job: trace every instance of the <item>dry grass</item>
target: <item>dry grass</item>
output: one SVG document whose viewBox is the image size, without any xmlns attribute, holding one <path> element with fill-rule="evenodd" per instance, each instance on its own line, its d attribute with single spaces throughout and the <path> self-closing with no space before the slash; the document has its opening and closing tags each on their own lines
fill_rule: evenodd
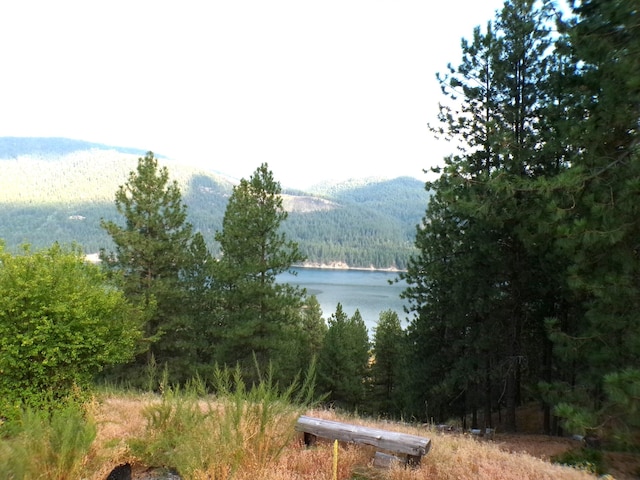
<svg viewBox="0 0 640 480">
<path fill-rule="evenodd" d="M 445 479 L 537 480 L 546 479 L 586 480 L 596 478 L 588 473 L 548 463 L 550 456 L 575 445 L 565 439 L 551 440 L 547 437 L 533 436 L 524 440 L 520 437 L 497 437 L 490 442 L 464 435 L 445 434 L 410 425 L 388 424 L 339 415 L 335 411 L 313 410 L 308 415 L 329 419 L 389 429 L 430 437 L 432 441 L 431 451 L 426 455 L 418 468 L 408 469 L 398 466 L 385 471 L 372 468 L 373 449 L 355 445 L 341 445 L 339 449 L 339 479 L 387 479 L 392 480 Z M 98 424 L 98 434 L 88 462 L 96 471 L 89 480 L 103 480 L 111 469 L 125 461 L 136 465 L 137 460 L 127 447 L 127 440 L 138 436 L 145 430 L 144 407 L 158 400 L 151 396 L 112 396 L 95 403 L 91 409 Z M 332 479 L 332 442 L 320 442 L 312 448 L 305 448 L 300 437 L 296 437 L 277 460 L 265 466 L 245 465 L 233 476 L 240 480 L 260 479 L 265 480 Z"/>
<path fill-rule="evenodd" d="M 419 468 L 409 469 L 399 466 L 388 471 L 381 477 L 393 480 L 448 479 L 508 480 L 551 479 L 583 480 L 596 478 L 588 473 L 548 463 L 550 456 L 573 446 L 569 440 L 560 439 L 560 446 L 546 437 L 548 444 L 553 445 L 552 450 L 542 448 L 538 438 L 534 445 L 538 446 L 533 450 L 534 455 L 528 453 L 527 443 L 523 440 L 513 444 L 509 443 L 510 439 L 499 437 L 492 441 L 485 441 L 472 436 L 446 433 L 438 433 L 429 429 L 408 425 L 393 424 L 385 425 L 380 422 L 365 421 L 354 418 L 340 418 L 333 412 L 313 411 L 310 415 L 380 428 L 386 428 L 407 433 L 429 437 L 432 441 L 431 450 L 423 459 Z"/>
<path fill-rule="evenodd" d="M 87 461 L 90 468 L 94 473 L 90 478 L 94 480 L 103 480 L 117 466 L 124 463 L 135 463 L 136 459 L 131 454 L 127 445 L 128 440 L 137 437 L 145 428 L 144 408 L 152 403 L 159 401 L 157 397 L 140 395 L 132 396 L 119 395 L 107 397 L 101 400 L 97 400 L 89 405 L 89 412 L 97 423 L 97 436 Z"/>
</svg>

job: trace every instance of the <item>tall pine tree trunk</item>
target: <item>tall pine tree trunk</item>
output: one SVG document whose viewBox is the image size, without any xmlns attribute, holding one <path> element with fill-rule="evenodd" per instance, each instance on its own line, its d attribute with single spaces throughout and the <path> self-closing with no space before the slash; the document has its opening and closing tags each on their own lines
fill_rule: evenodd
<svg viewBox="0 0 640 480">
<path fill-rule="evenodd" d="M 485 370 L 484 387 L 485 391 L 484 400 L 484 428 L 493 428 L 492 415 L 492 389 L 490 372 L 491 370 L 491 364 L 489 355 L 487 354 L 485 361 Z"/>
<path fill-rule="evenodd" d="M 510 364 L 506 380 L 506 408 L 504 428 L 506 432 L 516 432 L 516 396 L 517 392 L 516 383 L 516 369 L 515 360 L 512 356 L 509 360 Z"/>
</svg>

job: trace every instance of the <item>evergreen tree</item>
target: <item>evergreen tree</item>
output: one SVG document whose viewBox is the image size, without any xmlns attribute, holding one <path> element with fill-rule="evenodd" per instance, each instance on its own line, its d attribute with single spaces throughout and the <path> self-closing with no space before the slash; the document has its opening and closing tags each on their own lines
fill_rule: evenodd
<svg viewBox="0 0 640 480">
<path fill-rule="evenodd" d="M 362 406 L 365 397 L 369 358 L 369 341 L 366 327 L 358 309 L 351 318 L 343 311 L 342 306 L 339 302 L 335 311 L 328 320 L 329 325 L 322 348 L 319 355 L 318 370 L 320 388 L 329 394 L 329 399 L 338 405 L 352 410 Z"/>
<path fill-rule="evenodd" d="M 552 325 L 556 353 L 568 373 L 563 382 L 557 382 L 553 396 L 567 402 L 559 409 L 574 431 L 621 436 L 632 426 L 640 425 L 638 414 L 638 393 L 640 389 L 640 326 L 638 313 L 640 306 L 638 243 L 640 228 L 638 205 L 640 169 L 638 122 L 640 115 L 640 14 L 634 2 L 619 1 L 586 0 L 573 5 L 575 16 L 564 25 L 567 35 L 565 47 L 577 68 L 569 79 L 576 88 L 566 93 L 569 102 L 568 117 L 574 127 L 569 133 L 567 143 L 575 146 L 571 160 L 572 167 L 548 189 L 550 200 L 556 206 L 559 245 L 571 259 L 568 278 L 582 314 L 571 323 L 557 317 Z"/>
<path fill-rule="evenodd" d="M 189 380 L 198 374 L 204 373 L 214 367 L 216 346 L 215 327 L 215 319 L 219 310 L 219 306 L 213 285 L 215 281 L 214 276 L 215 261 L 208 249 L 202 234 L 198 232 L 193 235 L 186 254 L 186 267 L 180 274 L 181 286 L 184 290 L 184 302 L 180 315 L 176 319 L 173 330 L 173 341 L 167 345 L 167 356 L 171 358 L 173 370 L 180 373 L 180 380 Z"/>
<path fill-rule="evenodd" d="M 376 411 L 393 416 L 398 416 L 402 411 L 402 397 L 400 389 L 403 375 L 406 370 L 405 345 L 406 347 L 405 335 L 396 312 L 389 310 L 380 313 L 379 320 L 374 333 L 372 354 L 373 360 L 371 367 L 371 381 L 373 406 Z"/>
<path fill-rule="evenodd" d="M 115 245 L 115 251 L 108 253 L 102 248 L 100 255 L 104 267 L 121 275 L 125 294 L 130 300 L 143 308 L 147 316 L 144 331 L 147 347 L 137 360 L 138 370 L 153 357 L 160 364 L 168 363 L 171 370 L 179 377 L 185 376 L 173 364 L 179 356 L 190 360 L 194 356 L 192 339 L 198 335 L 189 317 L 189 289 L 194 286 L 185 280 L 193 278 L 191 272 L 206 262 L 206 251 L 201 248 L 197 252 L 190 250 L 194 239 L 191 225 L 186 221 L 187 213 L 177 183 L 169 181 L 169 174 L 166 167 L 160 168 L 154 154 L 150 151 L 145 157 L 139 159 L 136 171 L 130 173 L 127 183 L 119 188 L 115 197 L 115 203 L 118 213 L 124 217 L 125 225 L 121 226 L 112 221 L 101 220 L 101 225 L 111 237 Z M 185 361 L 178 361 L 183 368 Z M 194 252 L 200 257 L 195 259 Z"/>
<path fill-rule="evenodd" d="M 442 379 L 433 386 L 414 380 L 414 409 L 426 398 L 431 412 L 474 413 L 479 399 L 483 401 L 486 418 L 501 400 L 507 405 L 506 429 L 515 428 L 515 410 L 525 388 L 545 403 L 545 431 L 551 432 L 551 407 L 555 405 L 573 431 L 590 429 L 619 436 L 622 429 L 640 424 L 637 413 L 639 331 L 637 323 L 639 263 L 637 257 L 638 219 L 638 120 L 640 116 L 639 21 L 637 8 L 630 2 L 594 0 L 573 3 L 575 16 L 563 22 L 553 44 L 549 33 L 549 3 L 536 6 L 532 0 L 509 0 L 485 35 L 476 30 L 473 43 L 463 42 L 463 63 L 442 80 L 444 93 L 456 94 L 452 108 L 441 108 L 442 125 L 437 131 L 460 144 L 460 154 L 447 159 L 438 179 L 427 186 L 436 191 L 415 241 L 420 253 L 411 260 L 405 277 L 410 284 L 405 293 L 414 316 L 408 332 L 412 360 L 423 376 Z M 448 405 L 431 402 L 443 393 Z"/>
<path fill-rule="evenodd" d="M 220 339 L 219 361 L 229 364 L 242 363 L 249 372 L 253 369 L 253 354 L 264 368 L 268 362 L 278 363 L 279 359 L 287 356 L 287 336 L 300 320 L 304 291 L 287 284 L 276 283 L 276 275 L 290 270 L 291 266 L 304 260 L 296 243 L 287 239 L 280 227 L 287 217 L 287 212 L 283 209 L 280 184 L 275 181 L 267 164 L 263 163 L 248 180 L 243 179 L 234 188 L 225 212 L 222 231 L 216 232 L 215 239 L 220 243 L 221 257 L 215 266 L 215 285 L 221 304 L 218 334 Z"/>
<path fill-rule="evenodd" d="M 305 347 L 306 355 L 317 356 L 321 350 L 328 328 L 326 323 L 322 316 L 322 311 L 319 303 L 315 295 L 306 297 L 302 313 L 302 335 L 304 339 L 302 343 Z"/>
<path fill-rule="evenodd" d="M 440 108 L 441 126 L 433 130 L 459 145 L 460 153 L 446 159 L 439 179 L 426 187 L 434 191 L 424 223 L 417 232 L 416 245 L 422 252 L 410 262 L 405 278 L 411 285 L 406 294 L 416 314 L 409 338 L 431 332 L 440 337 L 439 350 L 433 351 L 413 341 L 414 354 L 431 359 L 423 365 L 430 370 L 444 368 L 438 377 L 441 381 L 422 391 L 430 404 L 438 404 L 438 397 L 455 398 L 449 403 L 458 413 L 471 412 L 473 427 L 478 423 L 478 408 L 483 407 L 486 427 L 496 403 L 504 403 L 508 409 L 504 429 L 515 430 L 515 409 L 522 400 L 521 386 L 524 381 L 535 384 L 544 358 L 539 354 L 545 341 L 544 318 L 557 300 L 555 294 L 562 290 L 547 284 L 544 274 L 550 267 L 546 262 L 549 244 L 533 242 L 531 217 L 535 218 L 539 200 L 524 187 L 535 178 L 558 173 L 558 152 L 544 143 L 546 105 L 555 105 L 554 92 L 546 89 L 550 75 L 548 51 L 551 45 L 548 5 L 535 6 L 533 0 L 509 0 L 483 34 L 477 27 L 472 42 L 462 41 L 463 59 L 458 68 L 449 67 L 449 75 L 440 78 L 443 91 L 452 101 Z M 448 366 L 441 363 L 441 354 L 452 360 Z"/>
<path fill-rule="evenodd" d="M 327 330 L 327 324 L 323 318 L 319 302 L 315 295 L 303 297 L 302 307 L 296 312 L 292 312 L 292 317 L 298 319 L 281 332 L 278 360 L 276 365 L 278 376 L 284 380 L 289 380 L 302 373 L 308 371 L 312 361 L 316 361 L 322 347 Z"/>
</svg>

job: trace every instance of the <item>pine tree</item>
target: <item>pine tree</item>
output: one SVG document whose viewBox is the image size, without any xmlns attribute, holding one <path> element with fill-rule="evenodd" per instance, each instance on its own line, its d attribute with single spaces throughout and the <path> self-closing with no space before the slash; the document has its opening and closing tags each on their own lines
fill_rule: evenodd
<svg viewBox="0 0 640 480">
<path fill-rule="evenodd" d="M 429 205 L 425 221 L 417 233 L 416 245 L 422 252 L 411 261 L 405 279 L 413 286 L 405 293 L 417 315 L 410 336 L 430 330 L 441 336 L 440 351 L 452 361 L 438 377 L 442 380 L 421 393 L 431 399 L 444 396 L 457 399 L 459 412 L 472 412 L 474 426 L 478 421 L 478 410 L 482 405 L 487 423 L 497 402 L 502 402 L 508 407 L 504 428 L 515 431 L 515 409 L 522 400 L 521 387 L 524 380 L 535 383 L 543 360 L 536 345 L 544 344 L 544 318 L 556 298 L 552 295 L 540 296 L 549 289 L 543 274 L 550 267 L 540 258 L 546 258 L 548 245 L 533 241 L 531 233 L 536 231 L 529 218 L 536 218 L 539 199 L 529 194 L 527 185 L 536 178 L 558 173 L 558 152 L 544 143 L 542 131 L 546 129 L 545 108 L 555 103 L 554 92 L 546 90 L 551 68 L 547 53 L 551 45 L 548 6 L 536 7 L 533 0 L 507 1 L 493 24 L 489 23 L 484 34 L 477 27 L 472 42 L 462 41 L 463 59 L 458 68 L 449 67 L 448 75 L 440 78 L 443 91 L 450 101 L 442 106 L 440 113 L 441 126 L 433 130 L 458 144 L 460 153 L 446 159 L 439 179 L 426 186 L 436 192 Z M 429 369 L 440 365 L 439 354 L 416 345 L 416 355 L 425 355 L 434 362 Z M 532 378 L 523 378 L 526 373 L 535 374 Z"/>
<path fill-rule="evenodd" d="M 640 389 L 640 327 L 638 313 L 640 306 L 638 244 L 640 229 L 638 202 L 640 167 L 638 124 L 640 108 L 640 14 L 634 2 L 587 0 L 573 5 L 575 16 L 566 24 L 567 50 L 577 68 L 569 80 L 577 87 L 566 93 L 570 107 L 568 116 L 574 127 L 569 133 L 567 143 L 575 145 L 571 159 L 572 167 L 553 184 L 553 192 L 562 191 L 562 195 L 550 195 L 557 206 L 559 244 L 571 259 L 568 278 L 582 314 L 570 323 L 557 319 L 552 325 L 556 353 L 569 373 L 565 382 L 557 384 L 556 392 L 563 392 L 562 400 L 567 402 L 560 410 L 575 431 L 592 429 L 591 433 L 622 435 L 631 426 L 640 426 L 637 400 Z"/>
<path fill-rule="evenodd" d="M 315 295 L 311 295 L 306 298 L 303 308 L 301 324 L 302 344 L 304 346 L 305 356 L 317 356 L 321 350 L 328 327 L 322 316 L 322 311 L 319 303 Z"/>
<path fill-rule="evenodd" d="M 115 251 L 108 253 L 102 248 L 100 255 L 104 267 L 122 275 L 125 296 L 133 302 L 142 306 L 147 316 L 144 333 L 148 347 L 145 353 L 137 358 L 137 366 L 141 367 L 153 357 L 158 364 L 173 363 L 176 358 L 183 356 L 192 357 L 191 339 L 198 334 L 190 323 L 187 298 L 189 293 L 185 280 L 194 269 L 205 262 L 206 258 L 195 258 L 190 250 L 194 237 L 191 225 L 186 221 L 187 214 L 177 182 L 169 182 L 169 174 L 166 167 L 160 168 L 154 154 L 150 151 L 145 157 L 139 159 L 136 171 L 130 173 L 128 181 L 116 191 L 115 202 L 118 213 L 124 217 L 125 225 L 121 226 L 112 221 L 101 220 L 101 225 L 111 237 L 115 245 Z M 201 249 L 198 255 L 207 255 Z M 176 370 L 175 366 L 169 365 L 170 370 Z M 183 372 L 174 372 L 179 375 Z"/>
<path fill-rule="evenodd" d="M 405 352 L 405 333 L 402 328 L 397 312 L 388 310 L 380 313 L 379 320 L 375 329 L 373 341 L 371 373 L 371 394 L 375 410 L 383 414 L 398 416 L 402 411 L 402 397 L 400 389 L 403 382 L 403 375 L 406 371 Z"/>
<path fill-rule="evenodd" d="M 216 345 L 215 330 L 215 321 L 219 308 L 214 288 L 213 290 L 215 260 L 209 251 L 201 233 L 197 232 L 193 235 L 186 253 L 185 267 L 180 274 L 180 285 L 184 292 L 184 303 L 179 316 L 175 320 L 173 328 L 173 341 L 167 345 L 167 356 L 172 359 L 173 370 L 180 373 L 179 381 L 184 381 L 192 379 L 197 375 L 203 374 L 214 366 Z"/>
<path fill-rule="evenodd" d="M 367 388 L 366 384 L 368 375 L 369 353 L 369 341 L 366 327 L 358 309 L 351 318 L 343 311 L 342 306 L 339 302 L 335 311 L 328 320 L 329 325 L 319 357 L 318 364 L 318 371 L 320 390 L 324 393 L 329 393 L 329 399 L 342 407 L 353 410 L 362 406 Z"/>
<path fill-rule="evenodd" d="M 317 366 L 317 361 L 328 327 L 323 317 L 319 302 L 315 296 L 304 296 L 297 321 L 289 326 L 286 332 L 282 331 L 282 338 L 279 350 L 281 352 L 278 367 L 283 379 L 290 379 L 308 370 L 314 361 Z"/>
<path fill-rule="evenodd" d="M 243 179 L 234 188 L 225 212 L 222 231 L 216 233 L 215 238 L 220 244 L 221 256 L 215 267 L 215 285 L 221 305 L 218 333 L 220 340 L 218 361 L 232 365 L 240 361 L 249 373 L 252 369 L 254 354 L 263 368 L 270 362 L 278 363 L 278 357 L 286 356 L 286 335 L 300 320 L 304 291 L 288 284 L 276 283 L 276 276 L 290 270 L 291 266 L 305 260 L 296 243 L 287 239 L 280 227 L 287 217 L 287 212 L 283 209 L 280 184 L 274 180 L 272 173 L 264 162 L 248 180 Z"/>
</svg>

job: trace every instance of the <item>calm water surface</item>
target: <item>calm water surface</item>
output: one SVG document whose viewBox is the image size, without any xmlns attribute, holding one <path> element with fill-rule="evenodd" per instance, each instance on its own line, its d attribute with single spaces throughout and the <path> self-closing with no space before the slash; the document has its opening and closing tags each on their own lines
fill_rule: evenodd
<svg viewBox="0 0 640 480">
<path fill-rule="evenodd" d="M 397 312 L 403 326 L 406 327 L 407 323 L 405 319 L 406 315 L 403 310 L 404 301 L 399 296 L 406 286 L 404 282 L 389 285 L 388 281 L 397 278 L 397 273 L 373 271 L 295 268 L 297 275 L 285 274 L 278 276 L 278 281 L 300 286 L 307 289 L 308 293 L 316 296 L 321 306 L 324 318 L 328 319 L 335 311 L 338 303 L 342 303 L 343 311 L 351 317 L 358 308 L 368 328 L 370 337 L 373 337 L 373 329 L 377 323 L 380 312 L 390 309 Z"/>
</svg>

